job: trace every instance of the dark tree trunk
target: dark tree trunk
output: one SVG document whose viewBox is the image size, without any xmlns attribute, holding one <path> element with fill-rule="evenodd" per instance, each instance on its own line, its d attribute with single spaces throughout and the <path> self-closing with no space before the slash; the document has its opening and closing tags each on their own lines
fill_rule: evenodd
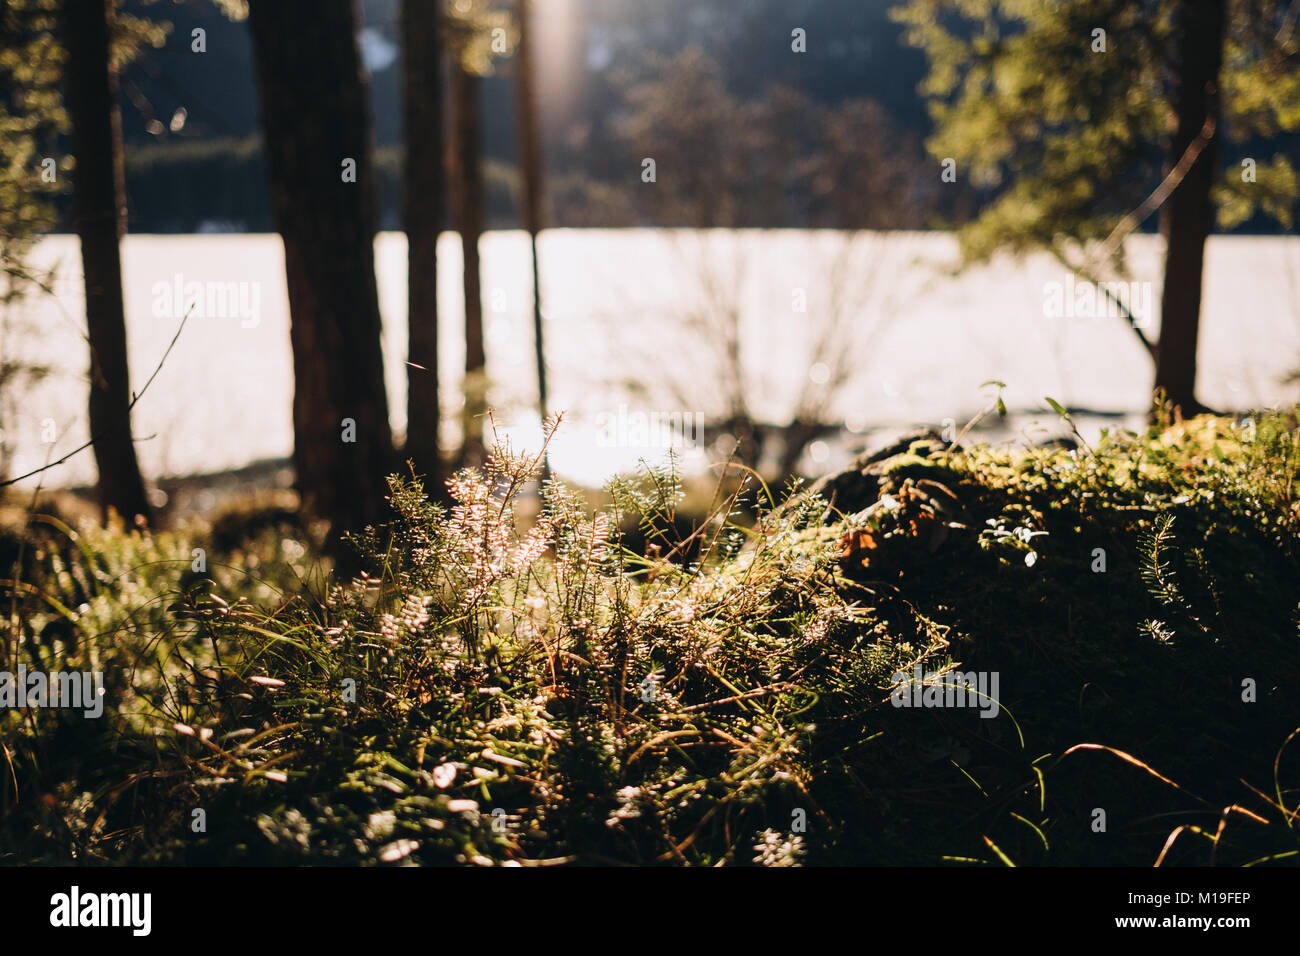
<svg viewBox="0 0 1300 956">
<path fill-rule="evenodd" d="M 405 128 L 404 224 L 408 242 L 408 421 L 405 455 L 426 479 L 426 487 L 432 494 L 441 495 L 442 470 L 438 444 L 440 416 L 439 405 L 437 274 L 437 242 L 445 220 L 445 198 L 442 59 L 440 45 L 441 3 L 434 0 L 404 0 L 402 13 Z"/>
<path fill-rule="evenodd" d="M 542 225 L 542 166 L 534 63 L 531 40 L 531 0 L 517 0 L 517 22 L 519 33 L 516 61 L 516 105 L 519 133 L 519 162 L 521 171 L 523 224 L 530 236 L 533 288 L 533 322 L 540 416 L 544 423 L 549 410 L 548 404 L 538 247 L 538 238 Z"/>
<path fill-rule="evenodd" d="M 121 122 L 117 98 L 117 78 L 110 61 L 110 27 L 113 16 L 112 0 L 65 0 L 62 11 L 63 38 L 67 53 L 66 104 L 71 123 L 71 145 L 76 159 L 74 213 L 83 264 L 88 335 L 91 351 L 89 409 L 89 423 L 99 478 L 99 502 L 106 518 L 111 508 L 129 521 L 139 515 L 148 520 L 150 511 L 131 436 L 130 413 L 131 397 L 119 243 L 125 234 L 126 218 Z"/>
<path fill-rule="evenodd" d="M 372 158 L 366 84 L 356 43 L 356 20 L 352 0 L 250 0 L 250 18 L 275 219 L 284 244 L 295 380 L 293 411 L 297 481 L 305 507 L 330 522 L 335 553 L 347 558 L 346 549 L 337 548 L 339 534 L 383 519 L 386 475 L 394 463 L 381 351 L 381 325 L 374 268 L 376 170 Z M 356 160 L 356 182 L 343 181 L 344 160 Z M 355 423 L 354 441 L 345 441 L 345 419 Z"/>
<path fill-rule="evenodd" d="M 462 466 L 473 466 L 481 463 L 484 456 L 483 439 L 487 381 L 484 343 L 479 242 L 484 226 L 484 194 L 480 118 L 480 79 L 468 72 L 457 62 L 452 66 L 456 156 L 456 225 L 461 237 L 464 261 L 465 342 L 465 401 L 463 419 L 464 443 L 461 454 Z"/>
<path fill-rule="evenodd" d="M 1203 409 L 1195 397 L 1195 385 L 1205 243 L 1212 227 L 1213 211 L 1211 199 L 1218 134 L 1219 104 L 1218 88 L 1225 29 L 1225 0 L 1187 0 L 1182 6 L 1177 51 L 1178 79 L 1174 102 L 1177 126 L 1167 153 L 1171 170 L 1201 135 L 1208 119 L 1214 123 L 1214 132 L 1180 183 L 1175 187 L 1162 210 L 1161 230 L 1167 242 L 1160 339 L 1157 347 L 1155 388 L 1164 392 L 1167 403 L 1190 416 Z"/>
</svg>

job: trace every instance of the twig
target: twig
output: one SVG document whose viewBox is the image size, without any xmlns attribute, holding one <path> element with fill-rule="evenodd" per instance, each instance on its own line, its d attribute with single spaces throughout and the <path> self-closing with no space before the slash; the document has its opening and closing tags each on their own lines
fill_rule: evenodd
<svg viewBox="0 0 1300 956">
<path fill-rule="evenodd" d="M 1181 183 L 1202 152 L 1212 139 L 1216 129 L 1216 122 L 1213 116 L 1208 116 L 1196 138 L 1190 143 L 1177 163 L 1159 185 L 1138 208 L 1128 214 L 1119 222 L 1104 242 L 1100 251 L 1097 264 L 1101 265 L 1112 257 L 1125 238 L 1166 201 L 1171 194 Z"/>
<path fill-rule="evenodd" d="M 1111 293 L 1097 277 L 1099 270 L 1113 257 L 1127 237 L 1131 234 L 1154 212 L 1162 206 L 1181 183 L 1215 134 L 1217 123 L 1212 115 L 1207 117 L 1198 135 L 1188 146 L 1179 160 L 1157 187 L 1138 207 L 1124 216 L 1109 234 L 1096 255 L 1074 270 L 1100 290 L 1119 310 L 1150 356 L 1155 359 L 1157 347 L 1146 335 L 1127 306 Z M 1074 268 L 1059 251 L 1056 256 L 1069 268 Z"/>
<path fill-rule="evenodd" d="M 93 436 L 89 440 L 58 459 L 17 477 L 0 482 L 0 489 L 12 485 L 64 463 L 76 455 L 99 442 L 107 436 L 109 430 L 105 430 Z M 180 335 L 194 307 L 193 304 L 182 319 L 175 334 L 154 370 L 141 390 L 133 396 L 127 408 L 128 415 L 148 389 L 165 363 Z"/>
</svg>

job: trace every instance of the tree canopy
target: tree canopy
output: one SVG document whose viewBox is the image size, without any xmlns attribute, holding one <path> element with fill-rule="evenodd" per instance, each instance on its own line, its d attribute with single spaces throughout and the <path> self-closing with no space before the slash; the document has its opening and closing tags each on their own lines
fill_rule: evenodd
<svg viewBox="0 0 1300 956">
<path fill-rule="evenodd" d="M 927 53 L 931 69 L 922 86 L 936 128 L 926 145 L 936 159 L 954 158 L 959 178 L 992 195 L 982 214 L 961 230 L 963 250 L 971 259 L 985 258 L 1000 248 L 1021 251 L 1044 247 L 1068 256 L 1086 242 L 1104 240 L 1162 182 L 1163 145 L 1170 137 L 1177 66 L 1174 47 L 1179 0 L 914 0 L 894 12 L 906 28 L 906 40 Z M 1277 0 L 1230 0 L 1224 49 L 1219 136 L 1224 145 L 1223 174 L 1214 194 L 1219 226 L 1229 229 L 1261 213 L 1291 228 L 1300 191 L 1296 168 L 1282 151 L 1263 157 L 1254 152 L 1261 138 L 1300 132 L 1300 7 Z"/>
</svg>

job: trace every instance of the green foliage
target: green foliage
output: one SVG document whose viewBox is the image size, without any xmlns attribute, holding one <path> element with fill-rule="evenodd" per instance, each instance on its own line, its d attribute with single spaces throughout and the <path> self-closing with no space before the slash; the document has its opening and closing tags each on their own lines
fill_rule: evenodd
<svg viewBox="0 0 1300 956">
<path fill-rule="evenodd" d="M 162 48 L 172 28 L 171 22 L 137 16 L 124 11 L 121 0 L 116 0 L 116 11 L 112 22 L 111 57 L 112 68 L 120 73 L 131 63 L 137 60 L 147 48 Z M 146 7 L 155 4 L 159 0 L 143 0 Z"/>
<path fill-rule="evenodd" d="M 60 92 L 63 52 L 55 38 L 57 0 L 11 0 L 0 12 L 0 101 L 0 256 L 6 281 L 2 302 L 7 310 L 31 281 L 23 261 L 36 235 L 54 223 L 53 197 L 63 188 L 63 176 L 70 166 L 58 147 L 57 138 L 66 128 L 67 120 Z M 42 175 L 42 159 L 55 158 L 58 178 L 49 183 Z"/>
<path fill-rule="evenodd" d="M 64 53 L 59 36 L 59 0 L 8 0 L 0 9 L 0 342 L 21 324 L 15 316 L 23 300 L 34 293 L 52 294 L 51 277 L 31 268 L 31 248 L 57 221 L 56 199 L 65 192 L 74 163 L 63 142 L 69 122 L 62 100 Z M 113 23 L 112 60 L 118 70 L 138 57 L 145 46 L 161 46 L 170 26 L 119 12 Z M 18 389 L 47 374 L 46 368 L 29 364 L 0 347 L 0 478 L 6 474 L 9 461 L 3 427 Z"/>
<path fill-rule="evenodd" d="M 48 669 L 101 668 L 109 686 L 102 720 L 51 710 L 0 713 L 6 769 L 0 791 L 0 861 L 543 865 L 568 862 L 660 864 L 979 863 L 1242 863 L 1295 860 L 1296 838 L 1285 811 L 1293 763 L 1273 760 L 1294 728 L 1299 524 L 1300 435 L 1294 417 L 1272 415 L 1244 427 L 1210 418 L 1145 433 L 1106 434 L 1091 452 L 912 444 L 903 466 L 882 469 L 879 499 L 845 517 L 804 493 L 773 509 L 767 490 L 737 479 L 720 483 L 708 513 L 687 515 L 672 466 L 617 481 L 600 509 L 553 481 L 534 505 L 527 496 L 541 460 L 499 448 L 480 471 L 462 471 L 449 484 L 449 507 L 429 500 L 417 480 L 391 479 L 392 524 L 357 537 L 367 572 L 340 582 L 310 558 L 317 544 L 290 525 L 248 520 L 259 532 L 219 547 L 201 527 L 165 534 L 69 527 L 50 517 L 12 536 L 5 657 Z M 999 671 L 1001 719 L 984 721 L 970 711 L 891 708 L 897 672 Z M 1099 838 L 1086 825 L 1094 806 L 1125 822 L 1123 839 Z M 1208 843 L 1223 806 L 1241 804 L 1266 823 L 1235 821 Z M 1240 703 L 1240 677 L 1257 679 L 1259 700 Z M 1170 813 L 1196 823 L 1171 843 Z M 194 571 L 191 548 L 208 544 L 207 570 Z M 1090 567 L 1096 547 L 1109 557 L 1103 574 Z M 758 516 L 752 526 L 735 519 L 742 505 Z M 205 810 L 206 830 L 192 829 L 193 810 Z M 648 545 L 628 548 L 629 527 Z"/>
<path fill-rule="evenodd" d="M 518 37 L 511 13 L 494 8 L 490 0 L 453 0 L 446 5 L 442 25 L 444 46 L 459 60 L 460 67 L 472 75 L 487 76 L 494 72 L 496 57 L 512 54 Z M 505 50 L 493 48 L 498 39 L 504 40 Z"/>
<path fill-rule="evenodd" d="M 1062 0 L 1048 4 L 1034 0 L 912 0 L 893 13 L 906 29 L 906 39 L 930 57 L 930 73 L 921 90 L 928 96 L 936 130 L 927 145 L 934 158 L 954 157 L 962 177 L 994 196 L 979 218 L 960 231 L 964 254 L 980 260 L 1003 248 L 1018 252 L 1047 247 L 1066 259 L 1090 242 L 1103 240 L 1160 183 L 1174 86 L 1173 50 L 1179 0 Z M 1256 183 L 1243 183 L 1240 163 L 1257 137 L 1300 133 L 1300 41 L 1291 4 L 1274 0 L 1231 0 L 1223 72 L 1224 179 L 1217 196 L 1221 224 L 1230 228 L 1260 211 L 1289 227 L 1300 191 L 1295 171 L 1286 156 L 1258 157 Z M 1095 52 L 1093 30 L 1105 30 L 1105 52 Z"/>
<path fill-rule="evenodd" d="M 56 217 L 54 199 L 63 190 L 70 164 L 57 141 L 68 125 L 59 88 L 64 52 L 53 37 L 57 16 L 57 0 L 13 0 L 0 8 L 0 479 L 8 475 L 9 449 L 5 434 L 5 423 L 12 419 L 14 397 L 19 389 L 46 375 L 47 369 L 23 360 L 4 341 L 22 325 L 15 316 L 20 303 L 34 291 L 48 286 L 48 277 L 33 272 L 28 257 L 38 236 L 53 225 Z"/>
</svg>

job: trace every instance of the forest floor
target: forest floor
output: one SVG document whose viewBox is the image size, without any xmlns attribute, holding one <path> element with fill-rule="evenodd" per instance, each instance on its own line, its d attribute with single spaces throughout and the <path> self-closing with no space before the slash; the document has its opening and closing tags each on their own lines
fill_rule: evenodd
<svg viewBox="0 0 1300 956">
<path fill-rule="evenodd" d="M 618 864 L 1287 865 L 1300 860 L 1300 681 L 1300 427 L 1291 413 L 1248 426 L 1210 416 L 1064 447 L 1006 448 L 919 436 L 781 501 L 761 483 L 738 477 L 720 484 L 706 513 L 687 514 L 677 476 L 661 469 L 615 483 L 599 500 L 550 485 L 540 517 L 523 521 L 515 509 L 539 462 L 502 456 L 454 482 L 455 508 L 434 507 L 414 482 L 393 481 L 394 524 L 356 539 L 370 571 L 355 580 L 334 580 L 288 501 L 157 532 L 106 528 L 14 502 L 0 528 L 4 622 L 0 644 L 0 863 L 167 864 Z M 22 673 L 100 675 L 103 708 L 5 704 Z"/>
</svg>

